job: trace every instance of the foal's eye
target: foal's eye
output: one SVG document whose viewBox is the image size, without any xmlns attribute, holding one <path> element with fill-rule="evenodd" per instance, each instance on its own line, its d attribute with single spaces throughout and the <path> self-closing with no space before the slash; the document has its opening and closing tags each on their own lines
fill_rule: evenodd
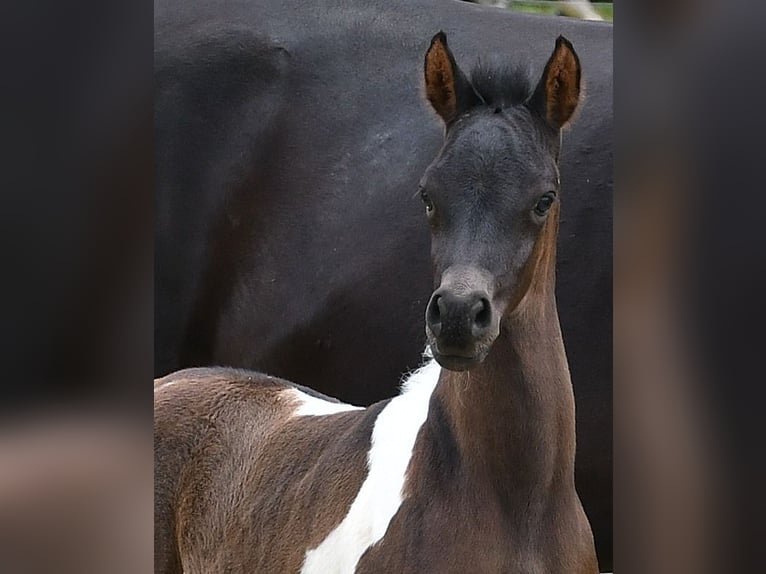
<svg viewBox="0 0 766 574">
<path fill-rule="evenodd" d="M 542 195 L 538 201 L 534 208 L 534 212 L 539 216 L 544 216 L 550 208 L 554 202 L 556 197 L 556 192 L 550 191 Z"/>
<path fill-rule="evenodd" d="M 420 196 L 426 208 L 426 212 L 429 214 L 433 211 L 434 207 L 434 206 L 428 195 L 425 191 L 421 190 L 420 192 Z"/>
</svg>

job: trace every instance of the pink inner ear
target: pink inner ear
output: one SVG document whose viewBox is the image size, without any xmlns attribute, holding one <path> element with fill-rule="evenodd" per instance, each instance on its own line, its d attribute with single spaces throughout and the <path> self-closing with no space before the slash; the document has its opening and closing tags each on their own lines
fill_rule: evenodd
<svg viewBox="0 0 766 574">
<path fill-rule="evenodd" d="M 548 77 L 546 81 L 546 119 L 553 125 L 559 128 L 563 127 L 571 118 L 579 102 L 580 82 L 580 72 L 578 60 L 575 55 L 569 48 L 562 44 L 558 48 L 552 58 L 548 68 Z"/>
<path fill-rule="evenodd" d="M 425 75 L 427 98 L 440 116 L 446 121 L 450 121 L 455 113 L 456 103 L 454 76 L 450 59 L 445 46 L 440 41 L 436 41 L 429 50 L 426 59 L 426 66 Z"/>
</svg>

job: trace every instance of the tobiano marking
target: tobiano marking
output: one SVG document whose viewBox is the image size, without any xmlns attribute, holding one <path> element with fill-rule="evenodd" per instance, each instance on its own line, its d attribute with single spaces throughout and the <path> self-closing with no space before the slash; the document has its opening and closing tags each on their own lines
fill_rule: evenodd
<svg viewBox="0 0 766 574">
<path fill-rule="evenodd" d="M 402 393 L 391 401 L 379 414 L 372 431 L 371 446 L 368 456 L 368 474 L 344 519 L 315 549 L 307 550 L 301 574 L 353 574 L 360 559 L 366 550 L 382 539 L 391 521 L 403 502 L 403 489 L 417 434 L 427 417 L 430 398 L 439 378 L 440 366 L 431 358 L 428 363 L 409 376 L 402 386 Z"/>
<path fill-rule="evenodd" d="M 360 410 L 363 408 L 345 403 L 337 403 L 329 401 L 309 395 L 297 389 L 290 389 L 282 392 L 295 398 L 301 404 L 293 413 L 294 416 L 320 416 L 334 414 L 354 410 Z"/>
</svg>

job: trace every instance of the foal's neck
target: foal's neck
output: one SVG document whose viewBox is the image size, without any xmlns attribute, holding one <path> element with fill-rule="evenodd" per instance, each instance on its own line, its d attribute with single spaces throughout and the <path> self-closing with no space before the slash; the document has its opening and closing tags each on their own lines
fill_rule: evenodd
<svg viewBox="0 0 766 574">
<path fill-rule="evenodd" d="M 515 504 L 514 498 L 528 499 L 536 492 L 543 496 L 557 488 L 569 489 L 573 484 L 575 443 L 574 403 L 572 387 L 557 314 L 553 285 L 555 257 L 551 257 L 532 287 L 514 311 L 502 320 L 503 327 L 489 354 L 482 364 L 465 373 L 443 370 L 433 398 L 441 415 L 449 421 L 461 464 L 468 475 L 495 489 L 501 500 Z"/>
</svg>

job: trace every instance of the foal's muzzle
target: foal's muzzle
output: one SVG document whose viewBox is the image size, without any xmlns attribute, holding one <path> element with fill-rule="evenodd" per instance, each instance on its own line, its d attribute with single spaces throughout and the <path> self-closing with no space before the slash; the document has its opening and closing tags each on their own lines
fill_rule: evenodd
<svg viewBox="0 0 766 574">
<path fill-rule="evenodd" d="M 435 359 L 444 367 L 451 370 L 466 370 L 481 362 L 486 355 L 496 335 L 496 322 L 487 283 L 483 274 L 472 271 L 464 271 L 457 273 L 448 271 L 443 278 L 442 284 L 432 295 L 426 310 L 426 333 Z"/>
</svg>

